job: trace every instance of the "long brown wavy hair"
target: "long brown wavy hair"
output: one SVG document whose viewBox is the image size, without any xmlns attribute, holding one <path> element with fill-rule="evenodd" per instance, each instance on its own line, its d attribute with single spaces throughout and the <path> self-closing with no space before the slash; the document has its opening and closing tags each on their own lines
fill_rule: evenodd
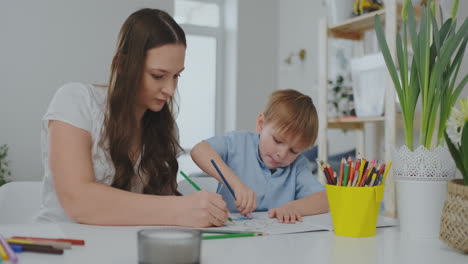
<svg viewBox="0 0 468 264">
<path fill-rule="evenodd" d="M 143 193 L 147 194 L 168 195 L 178 195 L 176 177 L 178 169 L 177 155 L 182 149 L 178 143 L 175 119 L 172 111 L 174 103 L 171 97 L 160 112 L 154 112 L 148 109 L 144 114 L 141 121 L 136 120 L 136 98 L 141 82 L 147 50 L 168 44 L 181 44 L 186 46 L 185 33 L 169 14 L 161 10 L 145 8 L 137 11 L 130 15 L 124 23 L 119 34 L 116 50 L 111 67 L 107 103 L 107 107 L 104 120 L 101 143 L 108 151 L 115 168 L 115 173 L 112 186 L 121 189 L 130 191 L 132 186 L 132 179 L 143 173 L 148 176 L 148 181 L 144 183 Z M 141 160 L 136 175 L 132 162 L 130 150 L 135 127 L 138 127 L 137 122 L 141 122 L 139 126 L 141 130 L 140 140 Z"/>
</svg>

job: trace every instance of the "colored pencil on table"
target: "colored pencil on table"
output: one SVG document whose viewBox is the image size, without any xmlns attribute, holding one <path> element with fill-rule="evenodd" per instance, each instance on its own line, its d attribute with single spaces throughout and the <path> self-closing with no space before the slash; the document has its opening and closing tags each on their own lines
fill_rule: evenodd
<svg viewBox="0 0 468 264">
<path fill-rule="evenodd" d="M 7 239 L 7 242 L 10 243 L 28 244 L 32 244 L 43 245 L 51 246 L 58 249 L 70 249 L 72 244 L 68 242 L 62 242 L 47 240 L 36 241 L 32 240 L 22 239 Z"/>
<path fill-rule="evenodd" d="M 196 229 L 198 230 L 202 233 L 206 233 L 221 234 L 239 234 L 252 233 L 260 235 L 265 235 L 264 233 L 260 232 L 245 231 L 235 230 L 222 230 L 210 229 L 206 229 L 202 228 L 204 229 Z"/>
<path fill-rule="evenodd" d="M 261 233 L 239 233 L 235 234 L 227 234 L 217 235 L 203 236 L 202 238 L 203 240 L 222 239 L 229 238 L 248 237 L 263 236 L 263 234 Z"/>
<path fill-rule="evenodd" d="M 7 259 L 11 261 L 14 264 L 15 264 L 18 262 L 18 258 L 15 253 L 2 235 L 0 235 L 0 246 L 3 248 L 7 255 Z"/>
<path fill-rule="evenodd" d="M 201 188 L 194 182 L 182 171 L 180 171 L 181 174 L 197 191 L 201 191 Z M 228 221 L 233 222 L 233 219 L 230 217 L 228 217 Z"/>
<path fill-rule="evenodd" d="M 35 252 L 39 253 L 54 254 L 63 254 L 63 249 L 58 249 L 54 248 L 51 246 L 44 245 L 28 244 L 13 243 L 9 243 L 10 245 L 14 245 L 21 246 L 23 251 Z"/>
<path fill-rule="evenodd" d="M 10 238 L 13 239 L 20 239 L 36 241 L 44 241 L 44 240 L 48 241 L 67 242 L 71 243 L 73 245 L 85 245 L 85 241 L 84 240 L 74 239 L 53 238 L 49 238 L 31 237 L 18 236 L 14 236 Z"/>
<path fill-rule="evenodd" d="M 8 260 L 8 254 L 7 254 L 5 249 L 0 243 L 0 259 L 4 260 Z"/>
</svg>

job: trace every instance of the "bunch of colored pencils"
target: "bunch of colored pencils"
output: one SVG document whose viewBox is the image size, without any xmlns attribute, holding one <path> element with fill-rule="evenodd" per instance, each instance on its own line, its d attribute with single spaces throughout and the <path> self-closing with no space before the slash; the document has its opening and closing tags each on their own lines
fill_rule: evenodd
<svg viewBox="0 0 468 264">
<path fill-rule="evenodd" d="M 70 249 L 72 245 L 84 245 L 85 241 L 81 240 L 74 239 L 52 238 L 26 237 L 18 237 L 20 236 L 12 237 L 7 239 L 0 235 L 0 262 L 4 261 L 8 261 L 14 264 L 18 263 L 18 258 L 16 254 L 22 252 L 31 252 L 51 254 L 63 254 L 64 249 Z"/>
<path fill-rule="evenodd" d="M 329 164 L 319 160 L 317 160 L 320 170 L 324 173 L 327 183 L 327 184 L 339 186 L 361 187 L 368 186 L 368 187 L 377 186 L 385 183 L 386 176 L 391 166 L 392 162 L 378 164 L 376 159 L 369 161 L 365 159 L 358 159 L 355 161 L 349 156 L 348 159 L 342 158 L 339 173 L 335 173 Z"/>
</svg>

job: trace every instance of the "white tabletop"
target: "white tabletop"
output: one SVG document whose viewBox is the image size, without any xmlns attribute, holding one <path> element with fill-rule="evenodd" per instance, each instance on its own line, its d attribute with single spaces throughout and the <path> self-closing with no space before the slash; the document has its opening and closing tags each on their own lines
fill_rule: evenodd
<svg viewBox="0 0 468 264">
<path fill-rule="evenodd" d="M 401 237 L 398 227 L 377 228 L 376 237 L 360 238 L 353 238 L 337 236 L 331 231 L 322 231 L 294 234 L 212 240 L 202 241 L 201 263 L 205 264 L 216 263 L 231 263 L 235 264 L 244 263 L 279 263 L 283 264 L 298 263 L 344 263 L 348 264 L 387 263 L 400 263 L 449 264 L 468 263 L 468 256 L 450 248 L 437 239 L 406 239 Z M 95 226 L 72 224 L 30 224 L 28 225 L 0 225 L 0 234 L 7 237 L 15 235 L 24 235 L 48 237 L 59 236 L 86 240 L 86 246 L 74 246 L 62 255 L 52 255 L 33 253 L 18 253 L 20 264 L 59 263 L 137 263 L 137 231 L 148 227 L 117 227 Z"/>
</svg>

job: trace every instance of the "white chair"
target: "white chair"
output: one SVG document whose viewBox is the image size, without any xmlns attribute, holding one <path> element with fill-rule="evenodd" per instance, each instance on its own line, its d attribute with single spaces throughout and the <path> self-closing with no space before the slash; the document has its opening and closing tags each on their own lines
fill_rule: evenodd
<svg viewBox="0 0 468 264">
<path fill-rule="evenodd" d="M 216 192 L 218 184 L 218 181 L 211 177 L 206 176 L 202 177 L 190 177 L 190 179 L 194 182 L 203 190 L 212 192 Z M 178 191 L 183 195 L 187 195 L 193 193 L 197 191 L 189 182 L 184 179 L 178 183 Z"/>
<path fill-rule="evenodd" d="M 0 187 L 0 224 L 19 224 L 30 223 L 33 221 L 33 217 L 39 211 L 41 202 L 41 190 L 42 182 L 38 181 L 16 181 L 14 182 L 10 182 Z"/>
</svg>

